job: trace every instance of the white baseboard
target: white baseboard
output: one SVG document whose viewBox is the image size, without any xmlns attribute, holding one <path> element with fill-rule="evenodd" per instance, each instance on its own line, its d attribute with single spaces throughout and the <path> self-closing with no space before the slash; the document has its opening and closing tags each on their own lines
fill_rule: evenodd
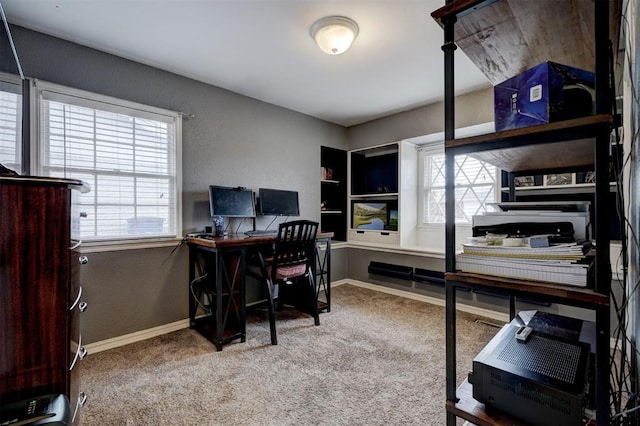
<svg viewBox="0 0 640 426">
<path fill-rule="evenodd" d="M 341 279 L 343 280 L 333 281 L 331 283 L 331 288 L 336 287 L 344 284 L 348 284 L 352 282 L 352 280 L 346 279 Z"/>
<path fill-rule="evenodd" d="M 185 319 L 179 321 L 124 335 L 85 345 L 86 348 L 89 353 L 96 353 L 134 343 L 189 327 L 189 320 Z M 402 297 L 442 306 L 446 305 L 444 299 L 440 299 L 391 288 L 350 279 L 344 279 L 331 282 L 332 288 L 345 284 L 349 284 Z M 504 322 L 508 322 L 508 315 L 470 306 L 458 304 L 458 308 L 463 311 Z"/>
<path fill-rule="evenodd" d="M 379 285 L 351 279 L 346 279 L 342 284 L 346 283 L 357 286 L 385 293 L 433 304 L 439 306 L 445 306 L 445 300 L 443 299 L 419 294 L 411 292 Z M 490 310 L 460 303 L 456 303 L 457 310 L 492 319 L 505 323 L 509 322 L 509 316 L 507 313 L 503 313 Z"/>
<path fill-rule="evenodd" d="M 144 340 L 154 337 L 172 332 L 189 327 L 189 319 L 185 319 L 179 321 L 124 335 L 85 345 L 85 347 L 89 353 L 96 353 Z"/>
<path fill-rule="evenodd" d="M 96 353 L 155 337 L 189 327 L 189 320 L 185 319 L 179 321 L 101 341 L 85 345 L 86 348 L 89 353 Z M 440 306 L 445 306 L 445 300 L 438 298 L 414 293 L 407 291 L 351 279 L 342 279 L 331 283 L 331 287 L 336 287 L 344 284 L 348 284 L 401 297 L 415 300 Z M 458 310 L 498 321 L 501 323 L 505 323 L 509 322 L 509 314 L 503 313 L 460 303 L 457 303 L 456 306 Z M 614 342 L 612 338 L 610 347 L 614 348 Z"/>
<path fill-rule="evenodd" d="M 440 306 L 445 306 L 445 300 L 428 296 L 418 294 L 403 290 L 392 288 L 351 279 L 340 280 L 340 284 L 349 284 L 389 294 L 429 303 Z M 460 303 L 456 303 L 457 310 L 480 316 L 498 321 L 502 323 L 506 323 L 510 322 L 508 313 L 501 313 L 486 309 Z M 615 338 L 610 338 L 610 349 L 616 349 L 615 344 Z M 332 282 L 332 287 L 335 285 Z"/>
</svg>

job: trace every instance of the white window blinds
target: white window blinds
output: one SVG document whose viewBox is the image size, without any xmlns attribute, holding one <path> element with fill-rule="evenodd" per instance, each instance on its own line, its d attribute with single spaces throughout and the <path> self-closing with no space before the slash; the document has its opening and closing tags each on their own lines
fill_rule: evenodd
<svg viewBox="0 0 640 426">
<path fill-rule="evenodd" d="M 79 210 L 88 216 L 80 221 L 80 235 L 83 240 L 115 240 L 156 237 L 175 237 L 179 231 L 179 193 L 178 164 L 180 121 L 179 114 L 77 91 L 79 95 L 44 89 L 39 91 L 41 141 L 39 157 L 43 175 L 80 179 L 91 185 L 92 191 L 78 197 Z"/>
<path fill-rule="evenodd" d="M 5 81 L 0 77 L 0 163 L 20 174 L 22 167 L 21 136 L 22 106 L 21 84 Z"/>
</svg>

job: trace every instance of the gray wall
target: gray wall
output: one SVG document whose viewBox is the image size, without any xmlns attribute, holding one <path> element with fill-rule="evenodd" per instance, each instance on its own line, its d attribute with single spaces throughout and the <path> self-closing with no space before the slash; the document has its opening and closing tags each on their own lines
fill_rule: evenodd
<svg viewBox="0 0 640 426">
<path fill-rule="evenodd" d="M 356 149 L 441 132 L 444 127 L 444 110 L 443 101 L 352 127 L 347 130 L 349 149 Z M 375 276 L 368 273 L 368 266 L 371 261 L 376 261 L 439 271 L 444 271 L 444 260 L 439 258 L 381 252 L 350 247 L 347 259 L 347 274 L 348 278 L 364 281 L 435 297 L 445 298 L 442 289 L 431 285 L 427 285 Z M 456 127 L 464 127 L 493 121 L 493 88 L 483 90 L 462 95 L 456 98 Z M 467 303 L 474 299 L 472 295 L 459 292 L 459 298 L 467 299 Z M 478 297 L 474 304 L 486 307 L 486 303 Z M 500 300 L 490 300 L 489 304 L 496 302 L 501 305 Z"/>
<path fill-rule="evenodd" d="M 14 26 L 12 32 L 25 75 L 34 78 L 154 106 L 195 114 L 195 118 L 183 121 L 183 232 L 199 230 L 209 223 L 207 186 L 211 184 L 244 186 L 256 189 L 260 187 L 287 188 L 299 191 L 302 217 L 319 220 L 319 183 L 320 145 L 344 149 L 355 149 L 442 131 L 444 121 L 442 103 L 427 106 L 352 127 L 348 129 L 209 85 L 72 43 Z M 82 268 L 81 279 L 89 309 L 83 318 L 83 338 L 87 344 L 167 324 L 187 318 L 187 280 L 188 272 L 186 247 L 111 251 L 89 254 L 89 263 Z M 333 251 L 332 280 L 351 278 L 401 288 L 405 285 L 371 276 L 366 272 L 370 260 L 381 260 L 433 269 L 441 269 L 443 261 L 417 256 L 382 253 L 339 246 Z M 493 102 L 491 89 L 460 96 L 456 106 L 458 128 L 492 120 Z M 0 71 L 17 73 L 4 34 L 0 34 L 0 51 L 5 52 L 0 59 Z M 442 291 L 435 286 L 418 286 L 413 290 L 438 297 Z M 259 220 L 258 227 L 267 224 Z"/>
<path fill-rule="evenodd" d="M 229 91 L 13 25 L 12 32 L 25 76 L 158 107 L 195 114 L 195 118 L 183 122 L 183 232 L 201 229 L 209 223 L 207 187 L 211 184 L 247 186 L 256 190 L 260 187 L 285 188 L 300 191 L 301 217 L 319 221 L 320 188 L 319 175 L 321 145 L 346 149 L 346 131 L 343 127 L 233 93 Z M 89 263 L 82 268 L 81 279 L 87 300 L 91 306 L 83 318 L 83 337 L 86 344 L 166 324 L 187 318 L 187 259 L 184 246 L 170 256 L 171 248 L 116 251 L 89 254 Z M 4 31 L 0 31 L 0 71 L 17 74 Z"/>
<path fill-rule="evenodd" d="M 348 146 L 350 150 L 362 148 L 440 132 L 444 130 L 444 110 L 443 101 L 409 111 L 393 115 L 352 127 L 347 130 Z M 493 110 L 493 89 L 490 87 L 486 89 L 462 95 L 456 98 L 456 127 L 460 128 L 493 121 L 494 117 Z"/>
</svg>

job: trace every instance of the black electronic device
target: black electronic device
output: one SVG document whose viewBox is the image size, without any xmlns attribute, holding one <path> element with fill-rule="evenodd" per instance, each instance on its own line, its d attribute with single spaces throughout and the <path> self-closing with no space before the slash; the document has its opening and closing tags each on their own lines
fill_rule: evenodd
<svg viewBox="0 0 640 426">
<path fill-rule="evenodd" d="M 225 217 L 252 218 L 256 217 L 255 200 L 254 194 L 251 189 L 240 187 L 231 187 L 211 185 L 209 188 L 210 213 L 212 217 L 220 216 Z"/>
<path fill-rule="evenodd" d="M 585 406 L 591 408 L 593 403 L 589 391 L 593 374 L 592 349 L 595 339 L 595 325 L 590 322 L 537 311 L 526 311 L 521 313 L 509 324 L 505 325 L 475 358 L 473 362 L 473 370 L 469 375 L 469 381 L 473 386 L 473 397 L 487 406 L 495 408 L 529 424 L 561 425 L 582 424 Z"/>
<path fill-rule="evenodd" d="M 300 216 L 298 191 L 285 190 L 277 189 L 259 188 L 258 193 L 258 212 L 263 215 L 286 216 Z"/>
<path fill-rule="evenodd" d="M 570 222 L 551 222 L 547 223 L 541 222 L 516 222 L 514 223 L 505 223 L 489 225 L 477 225 L 472 227 L 472 235 L 475 237 L 484 236 L 488 234 L 505 234 L 513 238 L 520 238 L 529 237 L 533 235 L 549 235 L 549 243 L 565 243 L 576 242 L 573 224 Z"/>
<path fill-rule="evenodd" d="M 27 425 L 38 425 L 59 426 L 71 424 L 70 408 L 67 400 L 65 396 L 61 394 L 50 394 L 19 401 L 0 406 L 0 425 L 8 425 L 12 426 Z"/>
</svg>

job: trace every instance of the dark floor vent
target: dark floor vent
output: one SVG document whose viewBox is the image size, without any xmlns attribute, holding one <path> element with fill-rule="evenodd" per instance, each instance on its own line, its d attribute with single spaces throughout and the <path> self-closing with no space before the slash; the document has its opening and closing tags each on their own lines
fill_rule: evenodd
<svg viewBox="0 0 640 426">
<path fill-rule="evenodd" d="M 443 272 L 430 270 L 419 268 L 415 268 L 414 273 L 414 281 L 422 283 L 426 283 L 441 286 L 445 286 L 444 274 Z"/>
<path fill-rule="evenodd" d="M 496 292 L 493 292 L 485 290 L 477 289 L 473 289 L 473 293 L 504 299 L 509 299 L 510 296 L 508 294 Z"/>
<path fill-rule="evenodd" d="M 509 299 L 509 295 L 502 293 L 488 291 L 484 290 L 474 289 L 473 292 L 479 294 L 504 299 Z M 538 300 L 519 297 L 516 297 L 516 301 L 531 304 L 542 306 L 551 306 L 551 302 L 540 301 Z"/>
<path fill-rule="evenodd" d="M 369 263 L 368 272 L 372 274 L 391 277 L 411 281 L 413 278 L 413 268 L 405 266 L 385 263 L 372 261 Z"/>
<path fill-rule="evenodd" d="M 542 306 L 551 306 L 551 303 L 549 302 L 542 301 L 531 299 L 526 298 L 516 297 L 516 301 L 520 302 L 537 305 Z"/>
</svg>

